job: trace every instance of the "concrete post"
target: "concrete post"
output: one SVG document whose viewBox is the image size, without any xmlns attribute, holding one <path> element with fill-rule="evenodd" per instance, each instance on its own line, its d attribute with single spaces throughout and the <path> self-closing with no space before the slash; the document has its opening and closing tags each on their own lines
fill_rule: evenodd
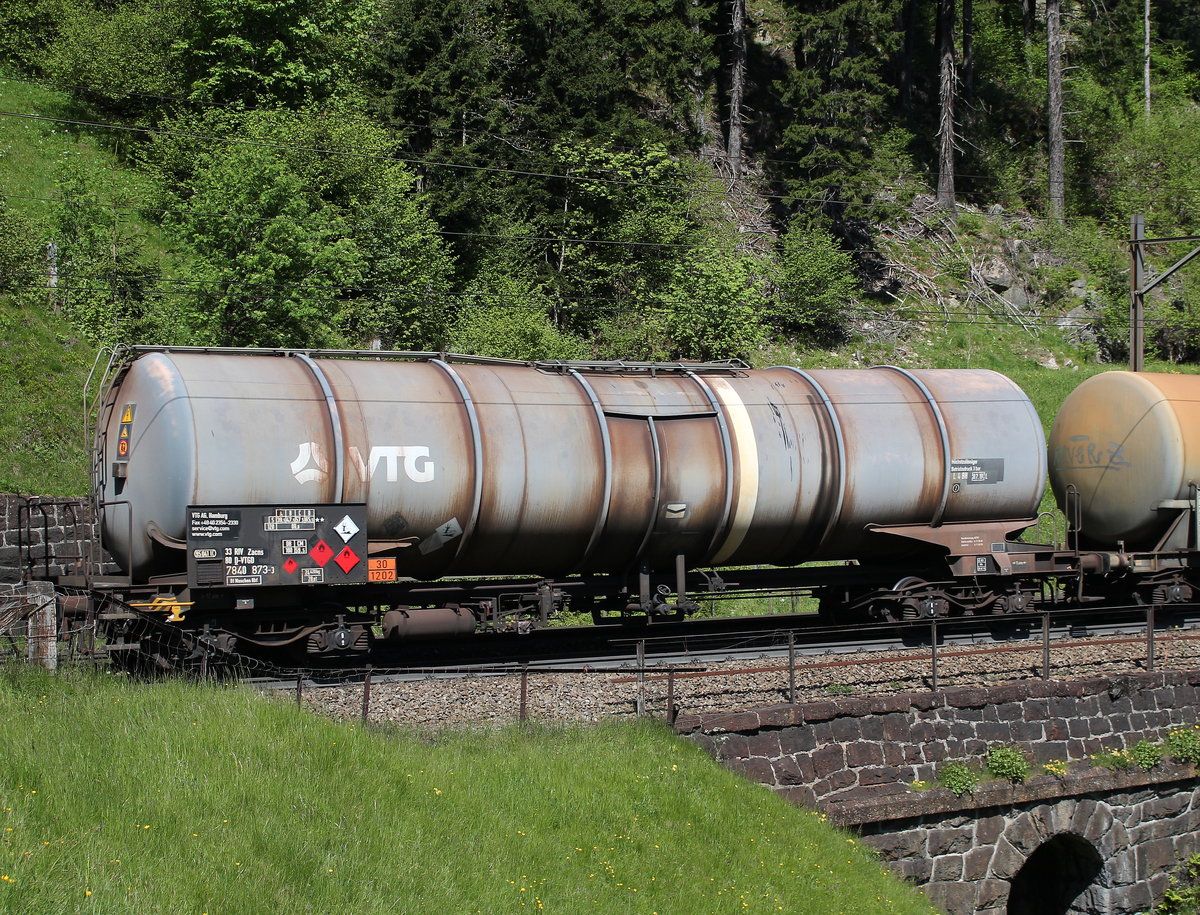
<svg viewBox="0 0 1200 915">
<path fill-rule="evenodd" d="M 55 670 L 57 666 L 57 605 L 54 587 L 51 583 L 35 581 L 26 586 L 29 603 L 33 609 L 29 616 L 28 629 L 27 659 L 49 670 Z"/>
</svg>

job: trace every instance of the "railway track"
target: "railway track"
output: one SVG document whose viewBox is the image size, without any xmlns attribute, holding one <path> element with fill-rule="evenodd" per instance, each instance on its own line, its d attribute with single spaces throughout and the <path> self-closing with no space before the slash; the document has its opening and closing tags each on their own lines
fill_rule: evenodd
<svg viewBox="0 0 1200 915">
<path fill-rule="evenodd" d="M 1200 604 L 1177 604 L 1168 608 L 1122 607 L 1099 612 L 1095 610 L 906 622 L 835 628 L 812 614 L 733 618 L 653 625 L 631 630 L 624 627 L 588 627 L 539 630 L 525 635 L 497 634 L 424 647 L 418 642 L 399 652 L 391 645 L 352 668 L 280 668 L 244 679 L 263 688 L 291 688 L 301 679 L 306 689 L 362 682 L 368 670 L 376 683 L 509 675 L 588 672 L 665 674 L 669 668 L 708 668 L 785 658 L 792 669 L 800 662 L 811 671 L 863 663 L 837 660 L 842 656 L 871 655 L 879 661 L 910 660 L 914 653 L 927 657 L 936 686 L 938 661 L 1008 651 L 1029 651 L 1040 642 L 1044 653 L 1069 640 L 1085 646 L 1089 639 L 1125 638 L 1127 644 L 1144 645 L 1150 666 L 1156 646 L 1166 633 L 1196 629 L 1200 634 Z M 767 664 L 763 670 L 787 669 Z M 681 676 L 702 671 L 678 671 Z"/>
</svg>

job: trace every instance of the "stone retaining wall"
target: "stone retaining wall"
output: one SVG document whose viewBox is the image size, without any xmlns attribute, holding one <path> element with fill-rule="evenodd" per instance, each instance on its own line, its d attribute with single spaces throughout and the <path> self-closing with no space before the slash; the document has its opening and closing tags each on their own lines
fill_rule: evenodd
<svg viewBox="0 0 1200 915">
<path fill-rule="evenodd" d="M 1098 751 L 1124 749 L 1143 739 L 1160 740 L 1169 729 L 1200 720 L 1200 671 L 1139 674 L 1071 681 L 1026 681 L 985 688 L 968 687 L 866 698 L 838 699 L 728 714 L 681 716 L 675 727 L 703 746 L 722 763 L 802 804 L 825 808 L 871 797 L 908 794 L 912 781 L 934 781 L 938 767 L 948 761 L 981 760 L 991 745 L 1015 744 L 1038 762 L 1085 760 Z"/>
<path fill-rule="evenodd" d="M 0 585 L 23 582 L 29 573 L 36 578 L 80 573 L 79 558 L 87 550 L 83 540 L 96 538 L 96 526 L 92 523 L 90 504 L 85 500 L 53 499 L 0 493 Z M 27 544 L 27 555 L 22 555 L 21 546 Z M 33 563 L 32 570 L 28 564 L 31 559 Z"/>
</svg>

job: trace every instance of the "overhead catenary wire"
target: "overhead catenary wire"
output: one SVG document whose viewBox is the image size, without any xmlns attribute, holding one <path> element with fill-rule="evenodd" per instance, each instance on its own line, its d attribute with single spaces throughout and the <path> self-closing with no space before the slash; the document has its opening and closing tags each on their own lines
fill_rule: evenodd
<svg viewBox="0 0 1200 915">
<path fill-rule="evenodd" d="M 164 128 L 0 110 L 0 116 L 102 130 L 109 130 L 299 152 L 310 154 L 391 162 L 418 167 L 423 170 L 442 168 L 467 172 L 479 172 L 577 183 L 597 183 L 615 186 L 694 194 L 700 192 L 696 185 L 636 180 L 598 175 L 592 170 L 575 169 L 564 172 L 461 163 L 429 159 L 417 156 L 286 143 L 259 137 L 225 136 Z M 860 207 L 902 213 L 908 212 L 904 204 L 875 197 L 867 200 L 833 197 L 821 194 L 807 196 L 784 192 L 755 191 L 755 197 L 763 200 L 802 204 Z M 888 185 L 863 185 L 863 191 L 879 194 L 902 193 L 905 189 Z M 726 186 L 728 180 L 719 175 L 697 175 L 694 180 Z M 1057 226 L 1061 221 L 1022 212 L 1021 218 Z M 1095 223 L 1090 217 L 1067 217 L 1068 221 Z M 282 114 L 298 116 L 303 112 L 281 111 Z"/>
<path fill-rule="evenodd" d="M 467 309 L 498 309 L 546 311 L 586 305 L 590 312 L 610 314 L 668 312 L 676 308 L 699 304 L 722 308 L 743 308 L 770 311 L 770 306 L 749 301 L 731 302 L 703 302 L 691 298 L 623 301 L 601 298 L 570 298 L 560 301 L 536 301 L 492 302 L 492 294 L 446 293 L 415 290 L 430 302 L 454 304 Z M 887 324 L 903 324 L 920 318 L 945 326 L 1016 327 L 1041 329 L 1062 328 L 1064 318 L 1047 317 L 1023 318 L 1023 323 L 1001 317 L 987 309 L 946 312 L 938 309 L 918 308 L 900 304 L 889 313 L 887 309 L 864 306 L 848 306 L 838 310 L 841 317 Z M 0 289 L 18 289 L 41 293 L 54 292 L 67 296 L 74 294 L 111 296 L 111 286 L 101 283 L 76 284 L 62 283 L 54 288 L 41 283 L 14 283 L 0 284 Z M 327 295 L 290 295 L 291 301 L 326 302 L 331 299 L 339 305 L 376 304 L 379 300 L 350 285 L 348 295 L 336 288 L 326 289 Z M 146 298 L 192 298 L 195 294 L 194 290 L 153 289 L 139 291 Z M 1145 328 L 1167 328 L 1178 323 L 1166 318 L 1154 318 L 1143 321 Z M 249 301 L 254 298 L 250 291 L 229 297 L 236 301 Z M 1107 324 L 1111 327 L 1125 327 L 1128 321 L 1120 316 Z M 1068 319 L 1074 327 L 1085 327 L 1095 322 Z M 389 290 L 380 289 L 377 294 L 384 294 Z"/>
<path fill-rule="evenodd" d="M 89 121 L 1 111 L 0 116 L 18 117 L 98 129 L 129 130 L 151 133 L 161 133 L 212 143 L 239 143 L 325 155 L 341 155 L 417 164 L 423 167 L 441 167 L 502 173 L 517 176 L 564 180 L 581 180 L 612 184 L 692 192 L 691 186 L 608 178 L 585 173 L 561 174 L 550 171 L 521 170 L 492 165 L 474 165 L 405 157 L 392 154 L 357 151 L 307 145 L 281 143 L 261 138 L 229 137 L 193 132 L 168 130 L 100 121 Z M 134 212 L 155 212 L 165 215 L 184 215 L 190 218 L 241 219 L 268 222 L 281 221 L 295 223 L 295 216 L 254 216 L 238 213 L 209 213 L 143 205 L 138 206 L 62 197 L 40 197 L 3 192 L 2 197 Z M 591 244 L 623 247 L 690 248 L 693 242 L 660 242 L 537 235 L 518 236 L 504 233 L 460 232 L 449 230 L 435 230 L 440 235 L 448 237 L 488 239 L 510 243 L 525 242 L 544 244 Z M 790 201 L 869 206 L 877 210 L 892 209 L 909 215 L 908 208 L 896 202 L 883 200 L 864 201 L 842 200 L 826 197 L 798 198 L 793 194 L 757 195 L 767 199 L 786 199 Z M 554 303 L 558 308 L 596 300 L 572 297 Z M 1023 214 L 1019 217 L 1036 223 L 1040 217 Z M 653 307 L 669 307 L 670 302 L 659 300 Z M 891 320 L 871 311 L 870 316 L 878 320 Z M 472 300 L 470 294 L 459 294 L 459 301 Z M 885 193 L 896 189 L 884 186 L 874 188 Z M 167 291 L 156 289 L 147 294 L 166 295 Z M 1017 322 L 1002 320 L 994 323 L 1007 326 Z M 905 313 L 911 317 L 921 313 L 909 309 Z M 347 220 L 345 224 L 356 225 L 359 221 Z M 975 320 L 948 323 L 980 323 Z M 1045 326 L 1055 326 L 1058 321 L 1051 321 Z M 496 294 L 488 293 L 484 297 L 495 298 Z M 447 296 L 441 296 L 441 301 L 451 301 Z M 774 233 L 757 233 L 768 237 Z M 531 307 L 545 307 L 539 303 Z M 941 312 L 927 312 L 936 316 Z"/>
<path fill-rule="evenodd" d="M 248 108 L 234 104 L 200 103 L 186 96 L 145 92 L 84 84 L 0 75 L 0 82 L 11 82 L 62 90 L 85 91 L 114 98 L 119 96 L 175 102 L 186 105 L 193 111 L 223 111 L 240 114 L 288 114 L 356 121 L 386 128 L 444 133 L 460 137 L 463 131 L 463 126 L 440 126 L 428 123 L 382 121 L 363 115 L 353 115 L 343 111 L 322 110 L 314 107 L 299 109 L 265 108 Z M 566 142 L 568 138 L 518 132 L 506 135 L 468 126 L 467 134 L 502 141 L 510 150 L 514 140 L 551 145 Z M 955 178 L 981 182 L 1010 182 L 1012 177 L 956 171 Z M 761 165 L 805 166 L 805 161 L 765 156 L 753 160 Z M 700 149 L 690 153 L 695 159 L 724 161 L 728 158 L 722 153 Z M 606 145 L 606 149 L 617 152 L 645 152 L 645 146 Z M 1020 181 L 1025 188 L 1039 187 L 1044 183 L 1031 177 Z M 1142 189 L 1153 190 L 1175 185 L 1144 183 L 1137 186 Z M 850 201 L 830 200 L 837 205 Z"/>
</svg>

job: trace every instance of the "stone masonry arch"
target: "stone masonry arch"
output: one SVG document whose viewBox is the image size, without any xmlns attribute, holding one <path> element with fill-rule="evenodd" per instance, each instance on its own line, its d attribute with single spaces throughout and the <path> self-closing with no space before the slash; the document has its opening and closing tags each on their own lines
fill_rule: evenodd
<svg viewBox="0 0 1200 915">
<path fill-rule="evenodd" d="M 1053 836 L 1037 848 L 1010 882 L 1006 915 L 1094 915 L 1105 910 L 1107 901 L 1104 897 L 1104 864 L 1096 847 L 1076 833 L 1064 832 Z"/>
<path fill-rule="evenodd" d="M 1067 911 L 1081 915 L 1097 915 L 1111 911 L 1110 891 L 1115 884 L 1122 887 L 1131 883 L 1134 871 L 1128 829 L 1114 814 L 1112 807 L 1103 800 L 1087 798 L 1067 798 L 1052 804 L 1042 804 L 1028 808 L 1008 820 L 993 848 L 985 880 L 991 882 L 995 893 L 995 907 L 1007 906 L 1014 881 L 1036 853 L 1052 842 L 1071 836 L 1090 849 L 1099 861 L 1099 868 L 1086 887 L 1081 887 L 1075 902 Z"/>
</svg>

